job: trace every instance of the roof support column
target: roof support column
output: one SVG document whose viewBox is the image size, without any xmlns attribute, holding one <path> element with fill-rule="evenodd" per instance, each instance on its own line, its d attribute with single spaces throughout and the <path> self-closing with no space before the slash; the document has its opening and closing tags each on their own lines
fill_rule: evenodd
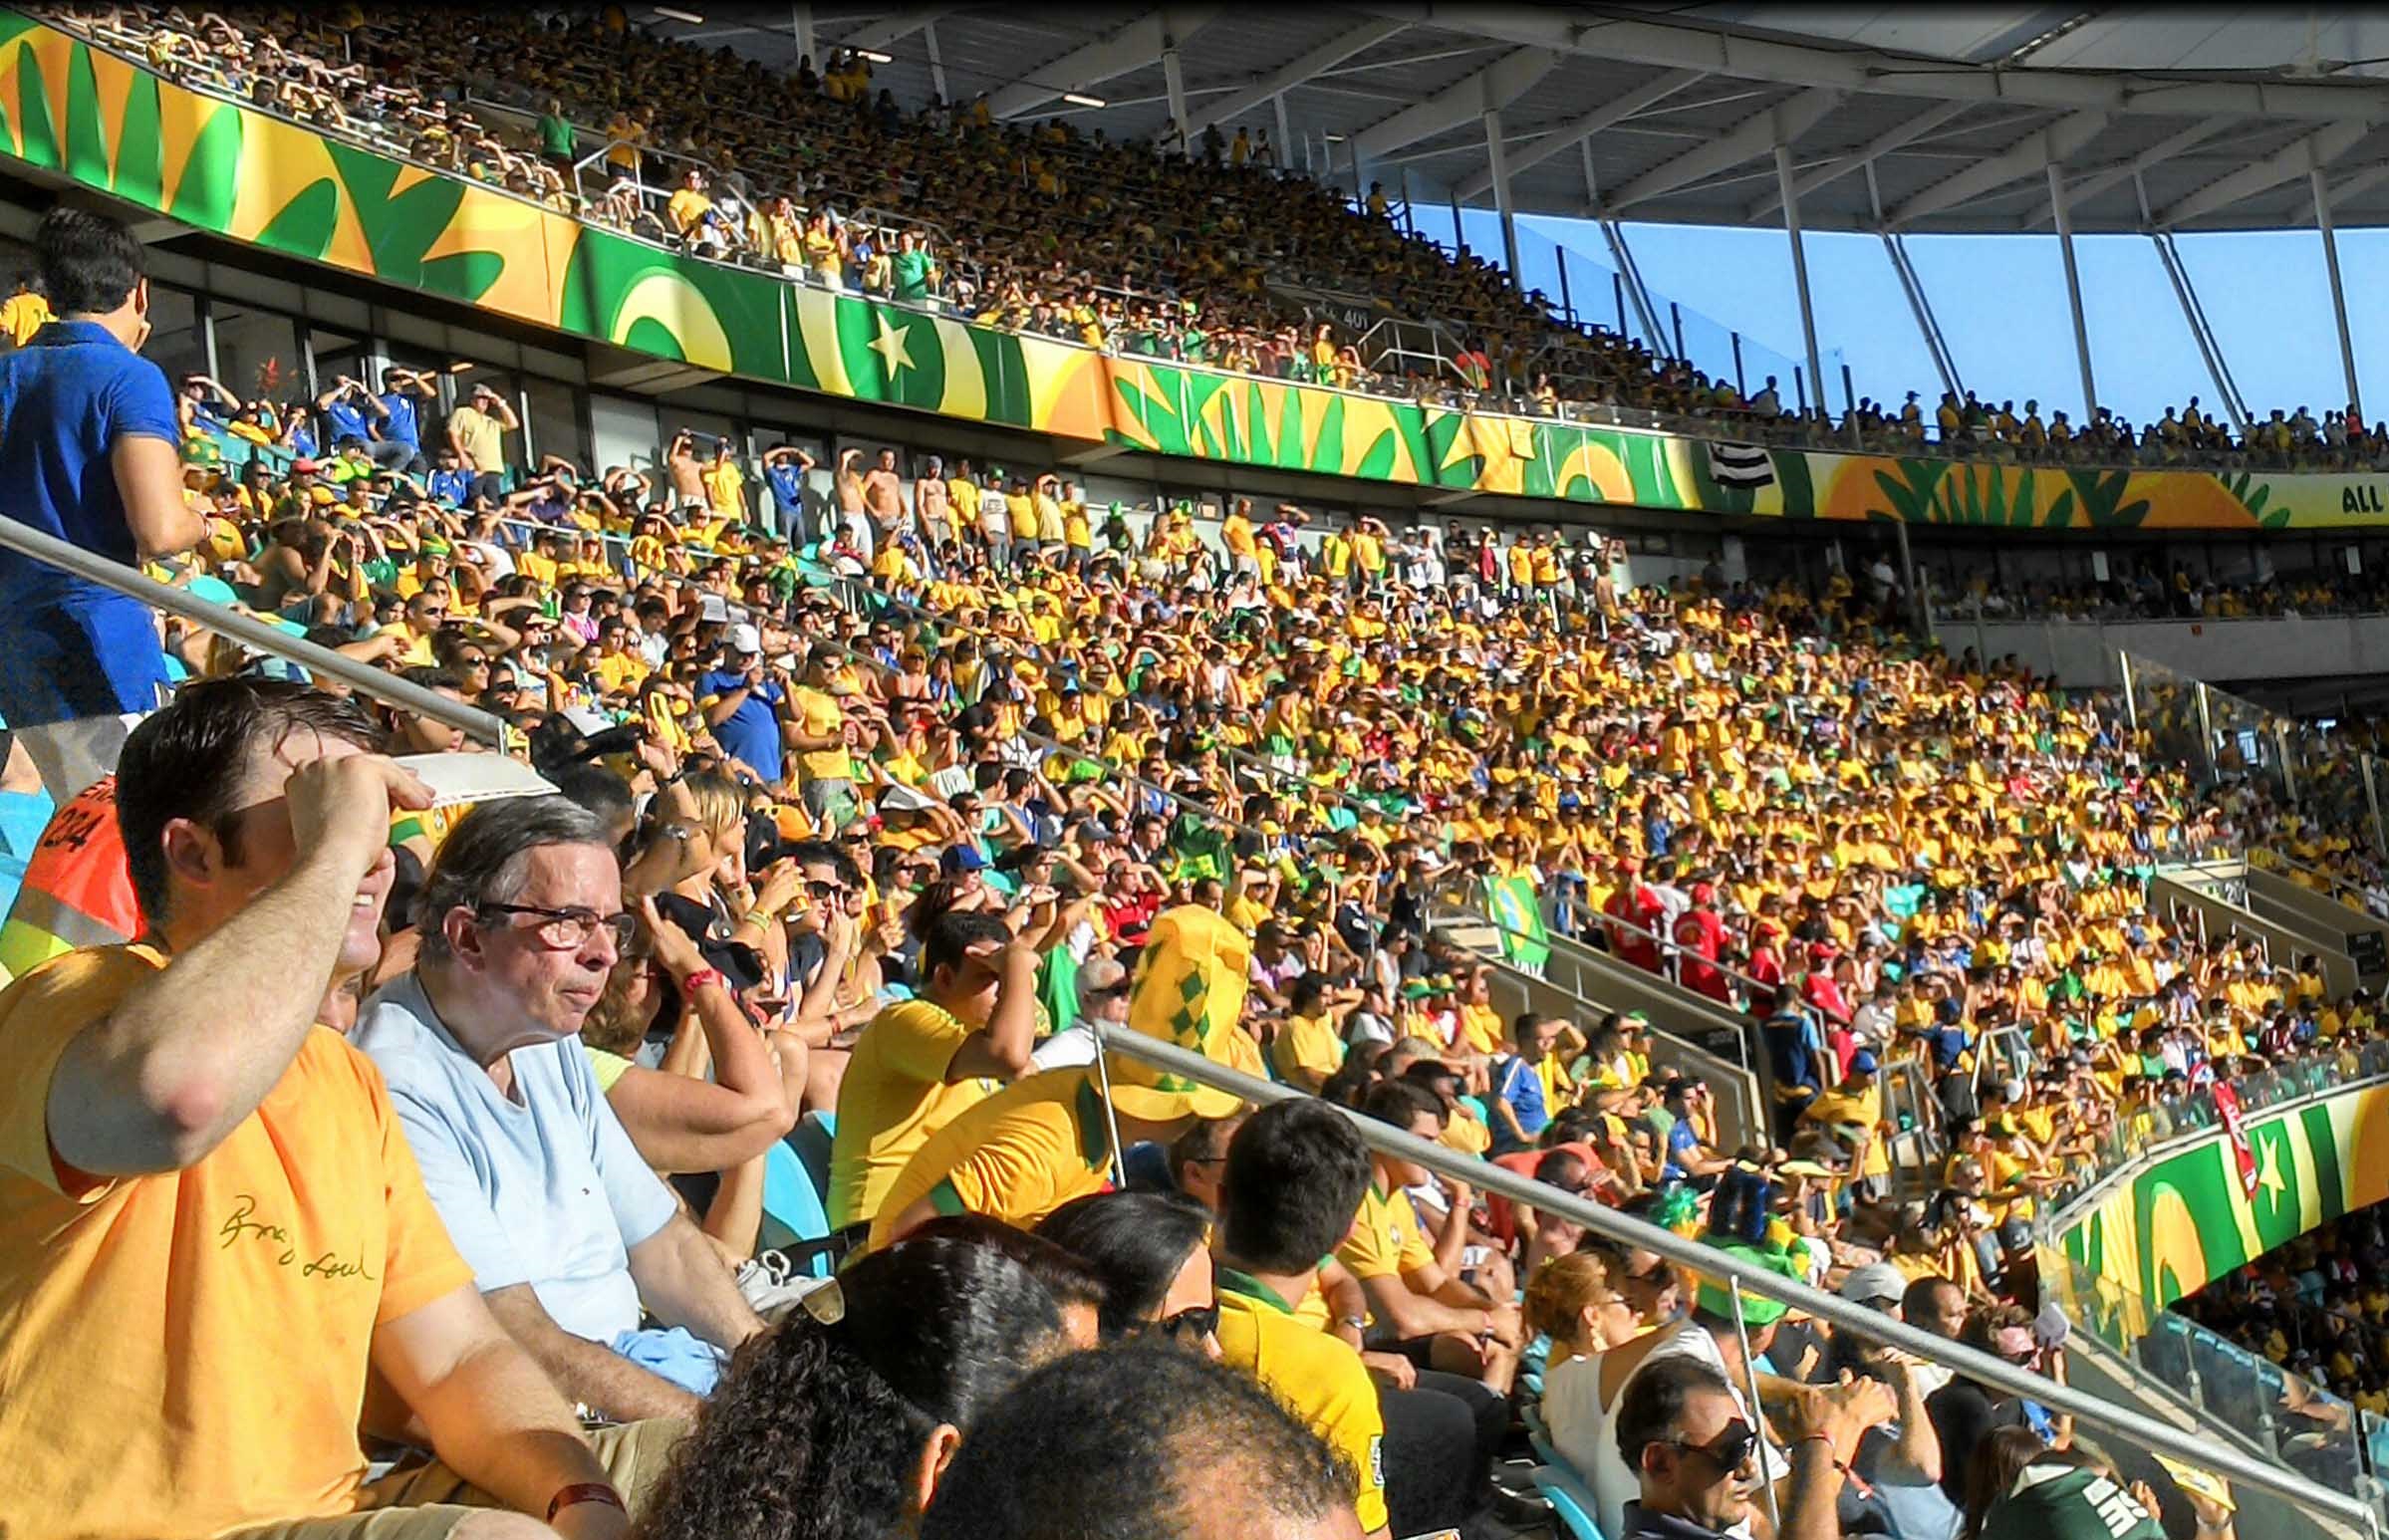
<svg viewBox="0 0 2389 1540">
<path fill-rule="evenodd" d="M 808 0 L 795 0 L 791 7 L 792 31 L 800 59 L 812 61 L 818 73 L 823 62 L 815 57 L 815 39 L 812 7 Z"/>
<path fill-rule="evenodd" d="M 1174 38 L 1168 40 L 1162 56 L 1166 94 L 1175 135 L 1185 155 L 1192 157 L 1196 151 L 1189 131 L 1189 113 L 1179 49 Z"/>
<path fill-rule="evenodd" d="M 934 20 L 924 24 L 923 33 L 933 93 L 941 101 L 952 104 L 935 27 Z"/>
<path fill-rule="evenodd" d="M 1276 134 L 1274 150 L 1274 164 L 1279 167 L 1286 167 L 1290 162 L 1292 138 L 1284 92 L 1279 92 L 1272 98 Z"/>
<path fill-rule="evenodd" d="M 2330 206 L 2329 193 L 2323 169 L 2319 163 L 2310 168 L 2309 174 L 2317 224 L 2321 239 L 2344 378 L 2349 411 L 2361 420 L 2360 394 Z"/>
<path fill-rule="evenodd" d="M 1774 145 L 1773 156 L 1796 289 L 1809 384 L 1807 396 L 1824 412 L 1826 396 L 1808 279 L 1790 146 L 1780 140 Z"/>
<path fill-rule="evenodd" d="M 1489 108 L 1482 115 L 1488 166 L 1501 233 L 1506 267 L 1513 284 L 1522 292 L 1527 288 L 1520 271 L 1518 247 L 1506 154 L 1502 133 L 1501 115 L 1499 108 Z"/>
<path fill-rule="evenodd" d="M 2098 410 L 2091 353 L 2088 342 L 2067 198 L 2060 164 L 2052 158 L 2045 167 L 2054 225 L 2059 241 L 2084 403 L 2084 422 L 2096 421 Z"/>
</svg>

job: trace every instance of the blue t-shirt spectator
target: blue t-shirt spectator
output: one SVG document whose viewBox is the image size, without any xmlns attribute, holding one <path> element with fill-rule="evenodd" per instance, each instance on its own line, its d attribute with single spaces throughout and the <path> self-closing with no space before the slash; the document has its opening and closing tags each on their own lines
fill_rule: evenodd
<svg viewBox="0 0 2389 1540">
<path fill-rule="evenodd" d="M 1680 1116 L 1669 1126 L 1662 1176 L 1663 1180 L 1684 1180 L 1690 1177 L 1690 1169 L 1680 1157 L 1697 1151 L 1700 1145 L 1700 1140 L 1689 1119 Z"/>
<path fill-rule="evenodd" d="M 475 477 L 472 472 L 461 467 L 432 469 L 427 479 L 428 494 L 434 499 L 461 509 L 470 501 Z"/>
<path fill-rule="evenodd" d="M 385 440 L 402 443 L 416 452 L 420 452 L 419 397 L 411 391 L 394 388 L 378 397 L 388 413 L 378 428 L 378 436 Z"/>
<path fill-rule="evenodd" d="M 1795 1087 L 1821 1094 L 1814 1056 L 1824 1051 L 1824 1041 L 1813 1020 L 1805 1013 L 1793 1009 L 1768 1016 L 1761 1024 L 1761 1034 L 1779 1093 Z"/>
<path fill-rule="evenodd" d="M 803 509 L 802 489 L 805 471 L 799 464 L 792 461 L 778 461 L 766 465 L 765 474 L 783 529 L 793 528 Z"/>
<path fill-rule="evenodd" d="M 109 458 L 116 444 L 131 437 L 153 437 L 178 446 L 181 437 L 172 390 L 158 366 L 134 353 L 98 322 L 67 320 L 52 323 L 0 362 L 0 513 L 127 567 L 137 566 L 138 550 Z M 155 708 L 166 674 L 154 625 L 146 606 L 31 558 L 0 551 L 0 712 L 13 727 Z"/>
<path fill-rule="evenodd" d="M 784 701 L 784 692 L 776 682 L 767 678 L 752 688 L 732 715 L 711 729 L 725 752 L 753 768 L 766 781 L 777 783 L 783 776 L 783 745 L 777 709 Z M 725 695 L 745 685 L 745 674 L 738 670 L 717 670 L 702 675 L 698 687 L 699 697 Z"/>
<path fill-rule="evenodd" d="M 1534 1065 L 1520 1056 L 1513 1055 L 1503 1060 L 1496 1091 L 1499 1100 L 1508 1106 L 1527 1142 L 1521 1142 L 1510 1135 L 1506 1120 L 1495 1118 L 1492 1132 L 1495 1151 L 1500 1152 L 1524 1148 L 1547 1126 L 1550 1117 L 1542 1078 Z"/>
<path fill-rule="evenodd" d="M 353 396 L 344 394 L 334 397 L 323 409 L 323 415 L 331 425 L 331 437 L 335 443 L 350 437 L 370 439 L 372 435 L 368 415 Z"/>
<path fill-rule="evenodd" d="M 516 1093 L 507 1097 L 440 1021 L 416 977 L 408 973 L 364 1005 L 355 1042 L 380 1067 L 432 1203 L 483 1294 L 527 1283 L 559 1328 L 607 1345 L 640 1326 L 641 1308 L 628 1252 L 663 1229 L 677 1211 L 670 1192 L 642 1157 L 612 1111 L 577 1038 L 568 1037 L 515 1049 L 508 1055 Z"/>
</svg>

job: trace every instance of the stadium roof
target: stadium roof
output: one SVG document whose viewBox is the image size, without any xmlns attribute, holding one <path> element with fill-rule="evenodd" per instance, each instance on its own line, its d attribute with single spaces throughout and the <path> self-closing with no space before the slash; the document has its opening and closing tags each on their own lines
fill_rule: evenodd
<svg viewBox="0 0 2389 1540">
<path fill-rule="evenodd" d="M 1611 6 L 1411 4 L 1087 6 L 685 3 L 631 11 L 661 32 L 790 67 L 804 26 L 818 55 L 843 44 L 888 54 L 876 77 L 908 104 L 926 100 L 940 72 L 952 101 L 985 91 L 1000 117 L 1058 116 L 1121 139 L 1165 130 L 1174 72 L 1194 132 L 1211 123 L 1293 135 L 1292 161 L 1328 164 L 1428 199 L 1493 204 L 1486 113 L 1494 113 L 1516 212 L 1734 225 L 1779 224 L 1775 148 L 1787 146 L 1806 227 L 1899 230 L 2012 232 L 2052 229 L 2049 165 L 2056 164 L 2075 230 L 2279 229 L 2315 222 L 2310 170 L 2323 169 L 2337 224 L 2389 224 L 2389 14 L 2249 8 L 1692 4 Z"/>
</svg>

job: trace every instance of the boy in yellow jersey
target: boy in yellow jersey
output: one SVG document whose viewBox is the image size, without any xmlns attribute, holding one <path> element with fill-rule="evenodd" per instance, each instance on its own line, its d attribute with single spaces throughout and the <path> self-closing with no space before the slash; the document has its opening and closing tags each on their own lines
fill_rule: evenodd
<svg viewBox="0 0 2389 1540">
<path fill-rule="evenodd" d="M 1169 1143 L 1200 1120 L 1229 1117 L 1243 1105 L 1238 1098 L 1114 1052 L 1102 1067 L 1064 1069 L 1030 1077 L 960 1114 L 925 1143 L 900 1172 L 873 1220 L 869 1246 L 877 1250 L 937 1215 L 968 1210 L 1026 1229 L 1065 1202 L 1103 1189 L 1122 1148 L 1141 1141 Z M 1142 952 L 1130 1003 L 1130 1026 L 1249 1075 L 1262 1074 L 1258 1049 L 1238 1024 L 1246 988 L 1250 943 L 1210 909 L 1190 903 L 1157 916 Z M 1109 1106 L 1101 1086 L 1108 1075 Z"/>
<path fill-rule="evenodd" d="M 1027 1067 L 1034 1041 L 1036 972 L 1042 957 L 1032 945 L 1016 940 L 998 916 L 954 911 L 931 923 L 921 962 L 927 983 L 914 999 L 888 1006 L 863 1030 L 840 1085 L 827 1207 L 831 1224 L 840 1227 L 871 1221 L 903 1166 L 933 1134 Z"/>
<path fill-rule="evenodd" d="M 1311 1095 L 1318 1094 L 1323 1083 L 1342 1066 L 1347 1048 L 1339 1029 L 1359 1003 L 1359 990 L 1330 990 L 1325 974 L 1307 972 L 1293 981 L 1285 1020 L 1278 1027 L 1270 1051 L 1272 1065 L 1281 1081 Z"/>
<path fill-rule="evenodd" d="M 1361 1283 L 1376 1328 L 1390 1338 L 1386 1346 L 1421 1365 L 1479 1380 L 1498 1395 L 1506 1391 L 1523 1337 L 1517 1304 L 1496 1301 L 1459 1276 L 1467 1225 L 1449 1223 L 1441 1246 L 1430 1248 L 1406 1189 L 1432 1177 L 1426 1166 L 1380 1150 L 1372 1153 L 1373 1178 L 1350 1232 L 1334 1254 Z M 1398 1079 L 1380 1084 L 1367 1093 L 1362 1114 L 1433 1144 L 1442 1138 L 1446 1112 L 1432 1092 Z M 1464 1186 L 1455 1184 L 1453 1212 L 1464 1215 L 1470 1198 Z"/>
<path fill-rule="evenodd" d="M 1221 1181 L 1224 1225 L 1215 1247 L 1219 1345 L 1223 1362 L 1256 1377 L 1348 1461 L 1361 1480 L 1357 1506 L 1362 1529 L 1372 1537 L 1391 1532 L 1380 1401 L 1358 1352 L 1345 1341 L 1304 1321 L 1296 1311 L 1312 1290 L 1319 1256 L 1336 1243 L 1356 1210 L 1371 1174 L 1367 1149 L 1341 1115 L 1313 1099 L 1275 1103 L 1247 1121 L 1230 1142 Z M 1404 1509 L 1402 1533 L 1457 1525 L 1465 1516 Z"/>
</svg>

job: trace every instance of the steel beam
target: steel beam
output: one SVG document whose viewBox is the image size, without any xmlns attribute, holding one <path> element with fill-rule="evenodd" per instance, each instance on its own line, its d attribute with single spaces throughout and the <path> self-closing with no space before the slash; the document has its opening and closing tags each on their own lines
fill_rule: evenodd
<svg viewBox="0 0 2389 1540">
<path fill-rule="evenodd" d="M 1487 111 L 1506 107 L 1536 85 L 1558 65 L 1561 56 L 1547 49 L 1521 47 L 1426 99 L 1363 130 L 1352 139 L 1356 157 L 1376 161 L 1415 142 L 1455 128 Z"/>
</svg>

